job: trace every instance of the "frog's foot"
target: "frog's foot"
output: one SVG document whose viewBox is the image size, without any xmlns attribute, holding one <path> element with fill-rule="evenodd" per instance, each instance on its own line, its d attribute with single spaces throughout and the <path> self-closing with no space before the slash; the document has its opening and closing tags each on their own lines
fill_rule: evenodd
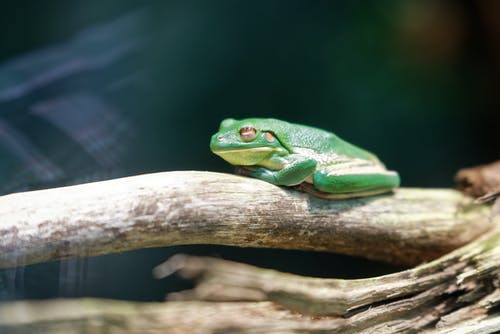
<svg viewBox="0 0 500 334">
<path fill-rule="evenodd" d="M 250 167 L 240 166 L 236 166 L 235 169 L 235 174 L 246 176 L 247 176 L 253 172 L 254 172 L 254 169 Z"/>
<path fill-rule="evenodd" d="M 295 189 L 299 191 L 307 193 L 316 197 L 325 198 L 329 198 L 325 196 L 331 195 L 333 194 L 331 194 L 317 190 L 311 183 L 305 182 L 303 182 L 293 187 Z"/>
<path fill-rule="evenodd" d="M 299 185 L 292 187 L 299 191 L 304 192 L 319 198 L 332 199 L 346 199 L 377 195 L 389 192 L 392 190 L 388 189 L 381 189 L 362 192 L 352 193 L 331 193 L 320 191 L 315 188 L 313 184 L 305 182 L 300 183 Z"/>
</svg>

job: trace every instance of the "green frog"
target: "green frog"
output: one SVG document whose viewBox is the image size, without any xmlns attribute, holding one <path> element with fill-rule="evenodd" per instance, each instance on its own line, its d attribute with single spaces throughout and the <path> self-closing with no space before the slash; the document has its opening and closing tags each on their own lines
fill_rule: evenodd
<svg viewBox="0 0 500 334">
<path fill-rule="evenodd" d="M 318 128 L 292 123 L 276 119 L 252 118 L 237 120 L 229 118 L 222 121 L 218 132 L 212 136 L 210 144 L 211 151 L 233 165 L 237 166 L 237 173 L 260 179 L 281 186 L 295 186 L 299 189 L 319 197 L 336 199 L 368 196 L 388 192 L 400 185 L 400 178 L 397 172 L 388 170 L 375 155 L 344 140 L 332 133 Z"/>
</svg>

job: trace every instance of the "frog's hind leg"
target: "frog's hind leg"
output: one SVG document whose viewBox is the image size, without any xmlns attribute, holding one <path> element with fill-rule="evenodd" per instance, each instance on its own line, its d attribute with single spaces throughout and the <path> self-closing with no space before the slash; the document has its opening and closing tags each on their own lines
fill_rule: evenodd
<svg viewBox="0 0 500 334">
<path fill-rule="evenodd" d="M 330 168 L 316 171 L 313 177 L 313 181 L 314 187 L 318 193 L 311 193 L 316 196 L 326 198 L 350 198 L 368 196 L 385 193 L 399 186 L 400 180 L 399 175 L 395 172 L 387 170 L 381 166 L 375 165 L 369 165 L 353 166 L 348 169 L 340 169 L 334 165 Z"/>
</svg>

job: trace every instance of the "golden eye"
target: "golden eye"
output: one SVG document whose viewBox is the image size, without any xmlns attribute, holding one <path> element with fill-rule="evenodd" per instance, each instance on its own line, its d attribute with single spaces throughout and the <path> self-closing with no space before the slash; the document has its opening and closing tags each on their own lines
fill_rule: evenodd
<svg viewBox="0 0 500 334">
<path fill-rule="evenodd" d="M 273 142 L 275 138 L 272 133 L 268 132 L 265 132 L 264 135 L 265 139 L 270 142 Z"/>
<path fill-rule="evenodd" d="M 247 141 L 245 142 L 252 141 L 256 136 L 256 129 L 251 127 L 244 127 L 240 129 L 239 133 L 243 141 Z"/>
</svg>

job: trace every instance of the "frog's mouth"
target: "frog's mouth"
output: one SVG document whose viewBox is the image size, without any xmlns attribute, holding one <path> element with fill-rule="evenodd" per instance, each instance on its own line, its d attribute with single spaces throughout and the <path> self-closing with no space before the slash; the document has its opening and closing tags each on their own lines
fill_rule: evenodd
<svg viewBox="0 0 500 334">
<path fill-rule="evenodd" d="M 273 152 L 276 151 L 276 148 L 268 147 L 256 147 L 254 148 L 223 149 L 213 150 L 213 153 L 219 156 L 231 164 L 235 165 L 246 166 L 251 166 L 257 164 L 267 157 Z"/>
</svg>

